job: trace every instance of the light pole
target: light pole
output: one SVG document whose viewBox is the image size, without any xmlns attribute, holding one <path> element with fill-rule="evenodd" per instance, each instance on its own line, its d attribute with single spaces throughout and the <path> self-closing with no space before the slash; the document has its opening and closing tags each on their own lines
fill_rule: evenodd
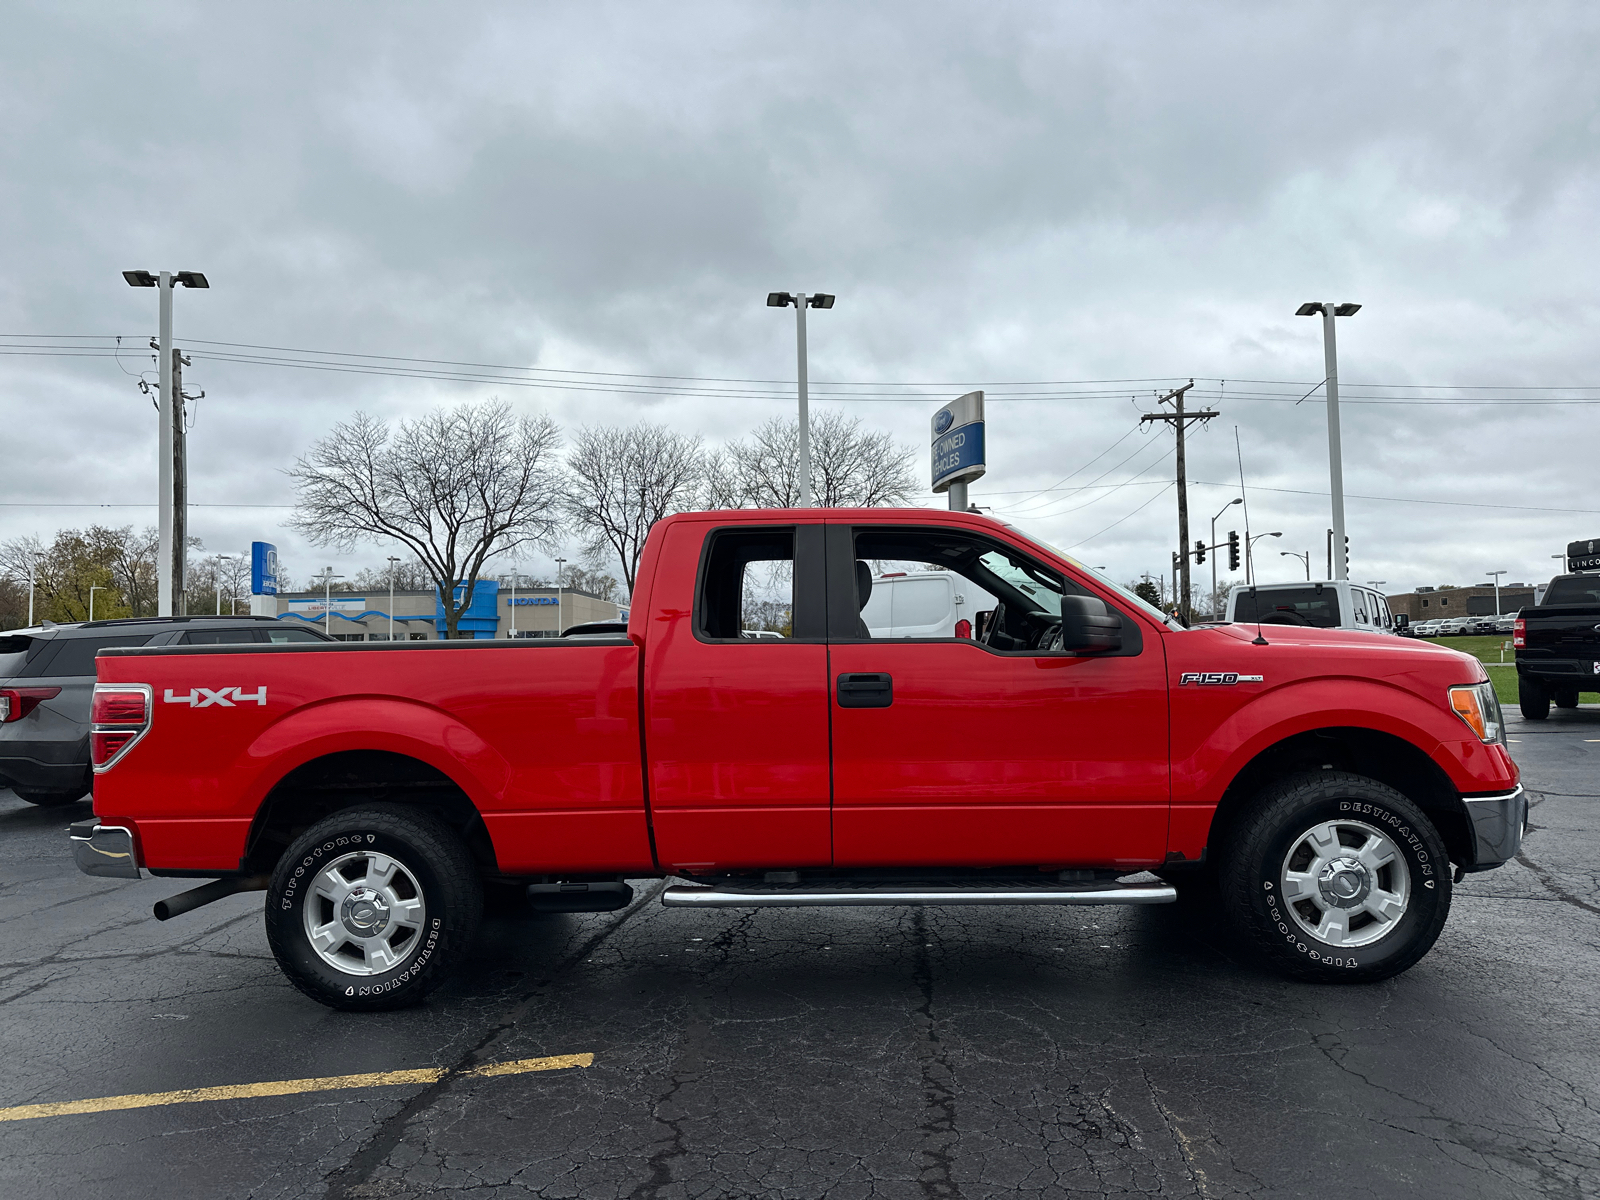
<svg viewBox="0 0 1600 1200">
<path fill-rule="evenodd" d="M 1335 318 L 1353 316 L 1362 306 L 1354 303 L 1309 302 L 1298 307 L 1296 315 L 1303 316 L 1321 315 L 1323 319 L 1330 468 L 1331 499 L 1333 524 L 1333 543 L 1337 548 L 1345 545 L 1345 522 L 1338 396 Z M 1334 580 L 1347 579 L 1347 569 L 1341 556 L 1334 562 Z"/>
<path fill-rule="evenodd" d="M 105 585 L 93 585 L 90 587 L 87 622 L 93 622 L 94 618 L 93 614 L 94 604 L 94 593 L 99 590 L 112 590 Z"/>
<path fill-rule="evenodd" d="M 782 307 L 793 305 L 797 311 L 797 361 L 799 428 L 799 508 L 812 507 L 808 401 L 808 374 L 806 328 L 806 308 L 811 307 L 825 310 L 833 308 L 836 298 L 833 294 L 780 293 L 768 293 L 767 307 Z"/>
<path fill-rule="evenodd" d="M 1211 537 L 1210 537 L 1212 561 L 1212 614 L 1214 618 L 1218 615 L 1218 591 L 1217 568 L 1215 553 L 1217 546 L 1216 532 L 1215 528 L 1216 522 L 1228 507 L 1244 503 L 1241 497 L 1229 501 L 1211 520 L 1210 525 Z"/>
<path fill-rule="evenodd" d="M 323 583 L 325 591 L 325 630 L 331 638 L 331 582 L 345 577 L 334 573 L 331 564 L 324 569 L 320 576 L 314 576 L 311 581 Z"/>
<path fill-rule="evenodd" d="M 1504 570 L 1486 572 L 1486 576 L 1494 578 L 1495 596 L 1495 614 L 1497 618 L 1501 615 L 1500 586 L 1499 578 L 1508 572 Z"/>
<path fill-rule="evenodd" d="M 513 640 L 517 638 L 516 617 L 516 593 L 518 581 L 518 574 L 517 565 L 513 562 L 511 574 L 511 594 L 509 604 L 511 611 L 509 619 L 510 635 Z"/>
<path fill-rule="evenodd" d="M 222 562 L 237 559 L 240 555 L 220 552 L 213 556 L 216 564 L 215 570 L 216 580 L 216 615 L 220 616 L 220 609 L 222 589 Z"/>
<path fill-rule="evenodd" d="M 557 566 L 557 594 L 556 637 L 560 638 L 562 631 L 562 601 L 563 597 L 562 584 L 562 568 L 567 560 L 563 558 L 555 558 L 555 562 Z"/>
<path fill-rule="evenodd" d="M 394 639 L 394 609 L 395 577 L 399 558 L 395 556 L 386 556 L 390 566 L 389 583 L 388 637 L 391 643 Z"/>
<path fill-rule="evenodd" d="M 1247 533 L 1246 544 L 1245 562 L 1247 574 L 1247 585 L 1253 582 L 1253 543 L 1266 537 L 1282 537 L 1281 530 L 1252 536 Z"/>
<path fill-rule="evenodd" d="M 159 431 L 158 441 L 158 616 L 173 616 L 175 599 L 180 591 L 186 547 L 176 544 L 183 539 L 175 537 L 175 522 L 180 521 L 175 502 L 177 436 L 182 417 L 173 386 L 172 319 L 172 288 L 180 283 L 187 288 L 208 289 L 210 284 L 202 273 L 189 271 L 151 273 L 147 271 L 123 271 L 123 277 L 130 287 L 159 287 L 158 386 Z"/>
<path fill-rule="evenodd" d="M 1303 554 L 1296 552 L 1280 552 L 1280 556 L 1291 556 L 1302 560 L 1305 565 L 1306 578 L 1309 582 L 1310 576 L 1309 562 L 1310 552 L 1309 550 Z"/>
<path fill-rule="evenodd" d="M 34 611 L 36 584 L 36 557 L 30 553 L 27 558 L 29 576 L 28 627 L 32 627 L 34 623 Z"/>
</svg>

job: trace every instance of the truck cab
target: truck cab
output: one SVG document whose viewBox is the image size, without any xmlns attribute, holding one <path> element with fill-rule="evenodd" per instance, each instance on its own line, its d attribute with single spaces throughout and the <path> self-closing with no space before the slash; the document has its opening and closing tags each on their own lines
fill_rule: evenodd
<svg viewBox="0 0 1600 1200">
<path fill-rule="evenodd" d="M 1390 611 L 1386 597 L 1371 588 L 1348 581 L 1310 581 L 1306 582 L 1245 585 L 1235 586 L 1229 591 L 1225 619 L 1230 622 L 1293 625 L 1395 635 L 1407 623 L 1403 614 L 1398 621 Z"/>
</svg>

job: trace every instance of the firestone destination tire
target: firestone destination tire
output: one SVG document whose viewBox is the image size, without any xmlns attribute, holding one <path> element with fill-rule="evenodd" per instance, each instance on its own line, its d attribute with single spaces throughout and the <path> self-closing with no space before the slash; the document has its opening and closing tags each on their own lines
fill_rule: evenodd
<svg viewBox="0 0 1600 1200">
<path fill-rule="evenodd" d="M 1236 928 L 1276 969 L 1294 978 L 1320 982 L 1372 982 L 1398 975 L 1419 961 L 1434 944 L 1449 913 L 1452 879 L 1441 837 L 1423 812 L 1400 792 L 1368 778 L 1344 772 L 1324 771 L 1291 777 L 1266 787 L 1237 825 L 1222 870 L 1222 899 Z"/>
<path fill-rule="evenodd" d="M 274 870 L 267 895 L 265 923 L 269 944 L 284 974 L 302 992 L 327 1006 L 346 1011 L 383 1011 L 414 1005 L 447 979 L 466 954 L 483 912 L 482 884 L 471 856 L 453 830 L 427 813 L 396 805 L 377 804 L 335 813 L 309 829 L 289 847 Z"/>
</svg>

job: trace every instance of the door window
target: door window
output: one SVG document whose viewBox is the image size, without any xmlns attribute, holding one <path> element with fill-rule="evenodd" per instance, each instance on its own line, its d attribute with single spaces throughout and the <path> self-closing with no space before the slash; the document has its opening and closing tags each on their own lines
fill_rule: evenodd
<svg viewBox="0 0 1600 1200">
<path fill-rule="evenodd" d="M 712 533 L 705 553 L 697 599 L 696 634 L 701 640 L 764 643 L 820 637 L 822 631 L 820 578 L 822 525 L 725 530 Z"/>
<path fill-rule="evenodd" d="M 257 630 L 249 628 L 242 629 L 217 629 L 193 630 L 186 632 L 181 640 L 181 644 L 190 645 L 214 645 L 253 644 L 257 639 Z"/>
</svg>

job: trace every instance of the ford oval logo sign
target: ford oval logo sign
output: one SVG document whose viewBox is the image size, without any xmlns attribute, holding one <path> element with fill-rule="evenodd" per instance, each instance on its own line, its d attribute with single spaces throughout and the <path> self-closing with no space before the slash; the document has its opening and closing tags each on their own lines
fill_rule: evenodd
<svg viewBox="0 0 1600 1200">
<path fill-rule="evenodd" d="M 937 414 L 934 424 L 934 429 L 936 434 L 942 434 L 950 428 L 954 419 L 952 412 L 948 409 L 943 409 Z"/>
</svg>

